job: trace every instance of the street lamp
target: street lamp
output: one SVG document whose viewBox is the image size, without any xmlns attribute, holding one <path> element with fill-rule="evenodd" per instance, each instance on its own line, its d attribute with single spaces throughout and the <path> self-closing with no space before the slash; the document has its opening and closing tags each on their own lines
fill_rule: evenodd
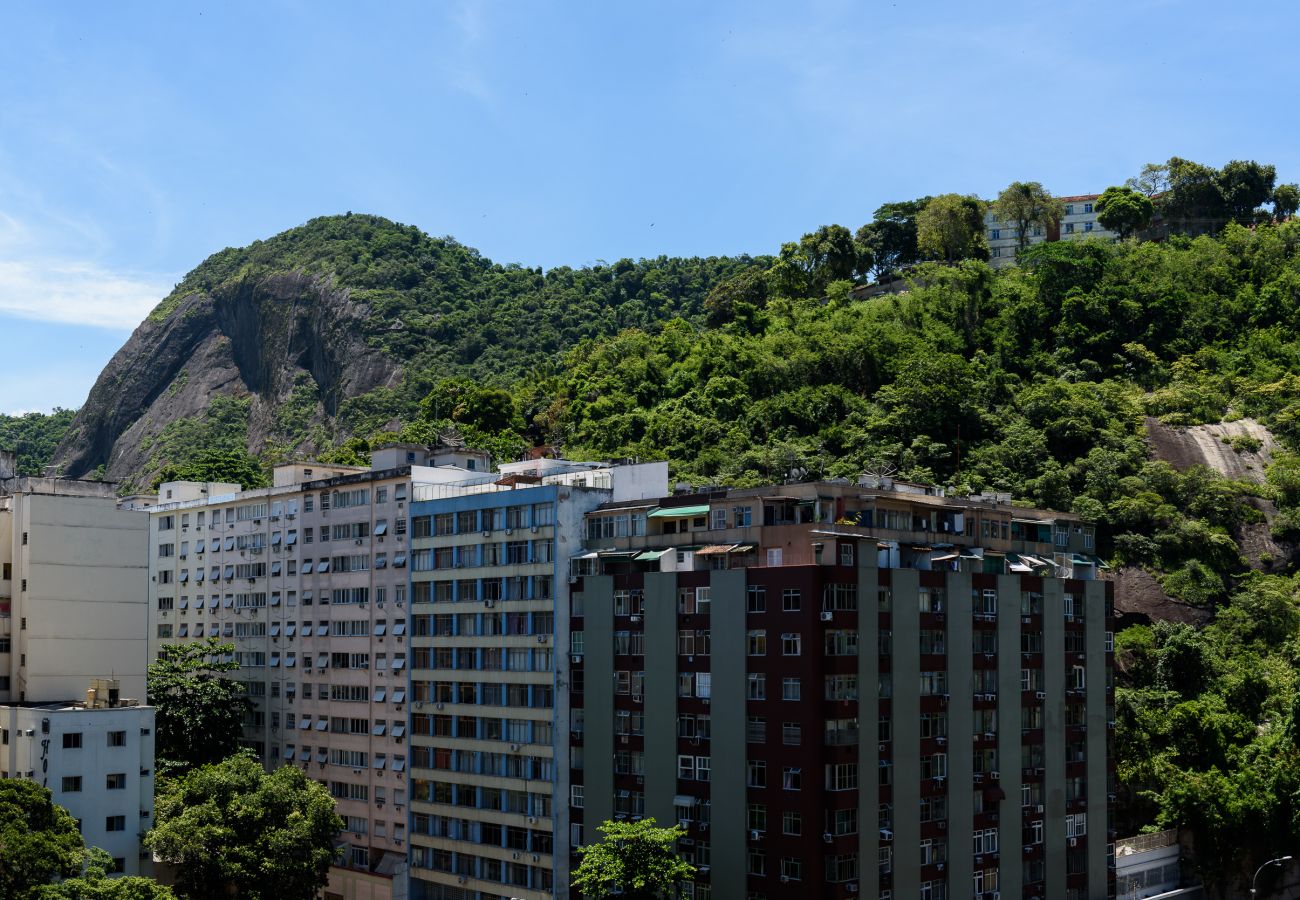
<svg viewBox="0 0 1300 900">
<path fill-rule="evenodd" d="M 1252 881 L 1250 892 L 1252 898 L 1256 897 L 1257 893 L 1255 885 L 1259 875 L 1264 869 L 1272 865 L 1282 865 L 1291 860 L 1292 856 L 1288 855 L 1279 858 L 1271 859 L 1262 864 L 1255 872 Z"/>
</svg>

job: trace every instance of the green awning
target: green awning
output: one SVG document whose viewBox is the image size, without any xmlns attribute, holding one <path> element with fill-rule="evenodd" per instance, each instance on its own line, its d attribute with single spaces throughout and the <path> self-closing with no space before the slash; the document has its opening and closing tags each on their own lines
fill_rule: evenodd
<svg viewBox="0 0 1300 900">
<path fill-rule="evenodd" d="M 1102 558 L 1089 554 L 1088 557 L 1099 569 L 1105 569 L 1109 570 L 1111 568 Z"/>
<path fill-rule="evenodd" d="M 669 552 L 668 550 L 651 550 L 642 552 L 633 559 L 636 561 L 654 561 L 659 559 L 664 553 Z"/>
<path fill-rule="evenodd" d="M 1072 554 L 1072 563 L 1076 565 L 1096 565 L 1095 558 L 1080 554 Z"/>
<path fill-rule="evenodd" d="M 704 516 L 708 514 L 710 507 L 706 504 L 702 505 L 667 508 L 660 508 L 653 511 L 648 514 L 647 518 L 678 518 Z"/>
</svg>

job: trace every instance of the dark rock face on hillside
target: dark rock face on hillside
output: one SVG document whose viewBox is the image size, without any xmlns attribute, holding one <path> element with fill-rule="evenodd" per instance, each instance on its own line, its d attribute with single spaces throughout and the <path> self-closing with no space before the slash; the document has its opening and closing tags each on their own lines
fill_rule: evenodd
<svg viewBox="0 0 1300 900">
<path fill-rule="evenodd" d="M 350 299 L 349 292 L 326 279 L 296 273 L 230 281 L 212 292 L 190 293 L 163 320 L 145 320 L 102 372 L 54 457 L 68 476 L 81 476 L 104 464 L 108 480 L 126 479 L 143 470 L 149 457 L 147 445 L 170 422 L 203 414 L 212 395 L 250 396 L 249 450 L 257 453 L 272 432 L 276 409 L 305 377 L 310 378 L 319 397 L 318 418 L 333 416 L 342 400 L 397 381 L 401 370 L 388 356 L 364 345 L 362 326 L 369 308 Z"/>
</svg>

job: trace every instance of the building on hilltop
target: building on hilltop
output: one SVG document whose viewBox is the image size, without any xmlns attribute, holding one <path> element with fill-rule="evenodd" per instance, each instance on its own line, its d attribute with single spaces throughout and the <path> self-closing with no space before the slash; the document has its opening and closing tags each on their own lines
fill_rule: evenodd
<svg viewBox="0 0 1300 900">
<path fill-rule="evenodd" d="M 1063 216 L 1058 224 L 1046 227 L 1036 225 L 1031 227 L 1029 247 L 1046 241 L 1075 240 L 1091 237 L 1109 240 L 1116 240 L 1119 234 L 1103 227 L 1096 217 L 1095 204 L 1100 194 L 1090 194 L 1055 198 L 1063 205 Z M 1015 264 L 1018 245 L 1018 228 L 1015 223 L 1000 222 L 990 210 L 986 215 L 986 236 L 990 253 L 990 266 L 1000 268 Z"/>
<path fill-rule="evenodd" d="M 142 512 L 118 508 L 113 484 L 69 479 L 16 476 L 14 454 L 0 451 L 0 702 L 60 702 L 79 695 L 91 678 L 107 675 L 119 680 L 126 696 L 144 698 L 147 660 L 146 628 L 148 584 L 148 516 Z"/>
<path fill-rule="evenodd" d="M 1073 516 L 985 500 L 946 497 L 932 489 L 881 480 L 863 484 L 798 484 L 607 503 L 587 513 L 585 549 L 571 560 L 574 585 L 566 656 L 570 712 L 569 834 L 556 833 L 572 849 L 600 838 L 595 829 L 603 820 L 649 817 L 686 826 L 682 849 L 699 871 L 683 898 L 946 898 L 1051 897 L 1087 900 L 1115 895 L 1110 827 L 1114 768 L 1107 749 L 1112 722 L 1112 583 L 1100 579 L 1093 526 Z"/>
<path fill-rule="evenodd" d="M 460 484 L 416 485 L 412 510 L 412 766 L 411 895 L 414 900 L 488 900 L 493 897 L 538 900 L 569 896 L 568 809 L 570 758 L 567 660 L 555 652 L 569 628 L 570 558 L 580 551 L 586 514 L 602 503 L 637 500 L 663 493 L 668 477 L 667 464 L 611 465 L 540 457 L 501 466 L 498 475 Z"/>
<path fill-rule="evenodd" d="M 154 792 L 154 709 L 120 696 L 120 682 L 114 679 L 92 679 L 82 701 L 0 704 L 0 778 L 21 778 L 41 784 L 52 792 L 54 802 L 68 810 L 77 820 L 86 845 L 101 848 L 113 858 L 114 872 L 131 875 L 152 874 L 151 855 L 141 846 L 140 837 L 153 826 Z"/>
</svg>

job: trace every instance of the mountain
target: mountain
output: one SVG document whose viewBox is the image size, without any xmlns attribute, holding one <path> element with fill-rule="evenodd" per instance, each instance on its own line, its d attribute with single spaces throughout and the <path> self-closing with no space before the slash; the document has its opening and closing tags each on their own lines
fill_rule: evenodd
<svg viewBox="0 0 1300 900">
<path fill-rule="evenodd" d="M 469 247 L 376 216 L 350 214 L 319 218 L 248 247 L 222 250 L 199 265 L 155 308 L 103 371 L 53 457 L 67 475 L 97 474 L 135 486 L 146 485 L 161 468 L 214 443 L 265 458 L 318 452 L 359 431 L 368 434 L 391 419 L 410 420 L 420 399 L 441 379 L 460 375 L 480 383 L 510 382 L 525 372 L 554 367 L 563 351 L 582 340 L 610 335 L 625 327 L 647 327 L 679 315 L 698 322 L 706 293 L 719 279 L 755 263 L 747 258 L 625 260 L 581 268 L 538 269 L 493 263 Z"/>
</svg>

